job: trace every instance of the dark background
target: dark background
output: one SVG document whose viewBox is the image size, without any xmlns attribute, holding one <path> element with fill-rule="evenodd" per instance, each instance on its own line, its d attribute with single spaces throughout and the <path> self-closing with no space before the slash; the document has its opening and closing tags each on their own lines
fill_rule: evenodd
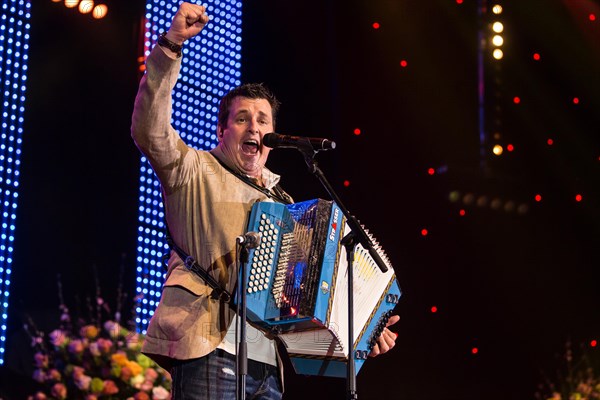
<svg viewBox="0 0 600 400">
<path fill-rule="evenodd" d="M 318 154 L 317 160 L 343 202 L 379 240 L 392 261 L 404 294 L 397 309 L 402 319 L 393 329 L 399 334 L 396 346 L 389 354 L 367 362 L 358 376 L 357 386 L 360 399 L 396 398 L 401 399 L 532 399 L 547 374 L 552 380 L 564 365 L 563 352 L 567 340 L 597 355 L 588 343 L 599 336 L 598 247 L 600 235 L 599 188 L 600 27 L 588 14 L 600 15 L 598 1 L 504 0 L 505 57 L 500 64 L 485 58 L 485 125 L 489 135 L 481 153 L 478 94 L 478 28 L 487 22 L 479 19 L 476 1 L 433 0 L 329 1 L 308 3 L 256 0 L 243 2 L 242 81 L 265 82 L 282 100 L 277 129 L 280 133 L 331 138 L 337 142 L 336 151 Z M 128 133 L 138 80 L 139 33 L 144 1 L 110 2 L 109 17 L 98 22 L 54 2 L 32 1 L 32 23 L 20 194 L 4 376 L 27 385 L 32 355 L 20 324 L 29 316 L 43 330 L 55 329 L 58 319 L 57 273 L 60 277 L 66 302 L 78 316 L 88 314 L 86 301 L 98 289 L 114 310 L 117 289 L 134 294 L 139 154 Z M 297 201 L 326 196 L 317 179 L 309 174 L 300 153 L 289 149 L 271 152 L 270 168 L 284 175 L 282 183 Z M 286 398 L 345 398 L 345 380 L 296 376 L 289 365 L 286 369 Z M 492 143 L 513 144 L 516 149 L 497 158 L 490 153 Z M 523 212 L 503 208 L 511 200 Z M 497 210 L 490 206 L 495 197 L 503 205 Z M 129 297 L 122 306 L 124 315 L 130 308 Z M 470 192 L 475 202 L 462 202 Z"/>
</svg>

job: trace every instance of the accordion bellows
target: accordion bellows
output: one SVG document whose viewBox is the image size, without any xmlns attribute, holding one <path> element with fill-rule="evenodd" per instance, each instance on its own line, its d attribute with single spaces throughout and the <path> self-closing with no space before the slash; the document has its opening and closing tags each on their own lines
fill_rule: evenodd
<svg viewBox="0 0 600 400">
<path fill-rule="evenodd" d="M 346 377 L 349 350 L 354 352 L 356 374 L 358 373 L 399 300 L 401 293 L 393 268 L 383 250 L 377 246 L 377 252 L 388 268 L 384 273 L 360 244 L 356 246 L 353 266 L 354 344 L 348 345 L 348 266 L 346 249 L 341 243 L 344 236 L 350 232 L 341 209 L 332 201 L 316 199 L 288 205 L 269 202 L 254 203 L 246 230 L 260 233 L 260 246 L 250 251 L 244 280 L 246 293 L 247 317 L 249 322 L 260 329 L 277 335 L 284 345 L 297 374 Z"/>
</svg>

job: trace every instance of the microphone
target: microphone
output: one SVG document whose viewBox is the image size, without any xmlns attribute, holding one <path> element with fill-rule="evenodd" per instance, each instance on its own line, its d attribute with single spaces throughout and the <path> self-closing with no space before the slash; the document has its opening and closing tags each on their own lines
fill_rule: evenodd
<svg viewBox="0 0 600 400">
<path fill-rule="evenodd" d="M 263 138 L 263 144 L 268 147 L 273 148 L 295 148 L 299 150 L 311 150 L 315 151 L 335 149 L 336 143 L 328 139 L 320 138 L 305 137 L 285 135 L 274 133 L 266 133 Z"/>
<path fill-rule="evenodd" d="M 261 238 L 259 233 L 255 232 L 248 232 L 243 235 L 237 237 L 236 240 L 238 243 L 244 246 L 248 249 L 252 249 L 257 248 L 260 244 Z"/>
</svg>

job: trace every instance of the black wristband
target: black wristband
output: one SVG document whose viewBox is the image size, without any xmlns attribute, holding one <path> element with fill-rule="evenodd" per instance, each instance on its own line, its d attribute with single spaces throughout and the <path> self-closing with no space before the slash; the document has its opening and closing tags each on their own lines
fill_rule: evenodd
<svg viewBox="0 0 600 400">
<path fill-rule="evenodd" d="M 172 51 L 172 52 L 176 53 L 177 57 L 181 57 L 182 53 L 182 45 L 179 45 L 173 42 L 166 38 L 166 32 L 162 32 L 159 36 L 157 42 L 161 47 L 164 47 Z"/>
</svg>

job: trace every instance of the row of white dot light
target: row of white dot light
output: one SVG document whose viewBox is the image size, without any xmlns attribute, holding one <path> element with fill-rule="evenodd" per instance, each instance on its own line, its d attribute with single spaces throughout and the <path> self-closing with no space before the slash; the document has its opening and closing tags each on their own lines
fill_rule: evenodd
<svg viewBox="0 0 600 400">
<path fill-rule="evenodd" d="M 7 312 L 9 303 L 9 291 L 17 204 L 18 192 L 17 193 L 24 118 L 24 109 L 26 84 L 30 23 L 30 2 L 22 0 L 14 0 L 3 3 L 0 24 L 0 70 L 1 74 L 2 106 L 0 136 L 0 206 L 1 210 L 0 241 L 0 364 L 2 364 L 5 350 Z"/>
<path fill-rule="evenodd" d="M 492 42 L 494 47 L 492 51 L 492 55 L 495 60 L 499 61 L 504 57 L 504 53 L 501 48 L 504 43 L 504 39 L 501 34 L 504 30 L 504 26 L 502 22 L 496 19 L 492 23 L 491 28 L 493 33 Z M 495 144 L 492 149 L 493 154 L 500 156 L 504 151 L 504 147 L 499 144 Z M 496 4 L 492 6 L 492 13 L 497 16 L 503 13 L 503 9 L 500 4 Z M 496 132 L 495 136 L 499 139 L 500 135 L 500 132 Z"/>
<path fill-rule="evenodd" d="M 211 16 L 211 21 L 199 37 L 189 40 L 185 45 L 183 51 L 184 61 L 177 84 L 173 92 L 174 98 L 172 124 L 187 144 L 198 149 L 210 149 L 218 142 L 215 134 L 219 100 L 229 89 L 240 84 L 241 52 L 241 2 L 228 0 L 212 2 L 208 12 Z M 144 333 L 149 320 L 160 297 L 164 276 L 164 256 L 168 249 L 165 240 L 164 212 L 159 183 L 146 158 L 141 158 L 137 252 L 137 285 L 136 292 L 139 300 L 136 306 L 136 324 L 139 332 Z M 146 5 L 146 28 L 145 38 L 146 56 L 177 10 L 178 5 L 172 2 L 149 0 Z"/>
<path fill-rule="evenodd" d="M 499 21 L 497 20 L 492 23 L 492 30 L 494 33 L 492 39 L 492 44 L 495 46 L 492 52 L 492 56 L 497 60 L 503 59 L 504 54 L 501 48 L 504 43 L 504 40 L 501 34 L 504 29 L 504 25 Z M 492 8 L 493 14 L 498 15 L 502 14 L 503 9 L 500 4 L 495 4 Z"/>
<path fill-rule="evenodd" d="M 91 13 L 95 19 L 100 19 L 105 17 L 108 12 L 108 8 L 106 4 L 101 4 L 95 5 L 93 0 L 64 0 L 64 3 L 67 8 L 73 8 L 78 7 L 80 13 L 85 14 Z M 57 3 L 63 0 L 51 0 Z"/>
</svg>

